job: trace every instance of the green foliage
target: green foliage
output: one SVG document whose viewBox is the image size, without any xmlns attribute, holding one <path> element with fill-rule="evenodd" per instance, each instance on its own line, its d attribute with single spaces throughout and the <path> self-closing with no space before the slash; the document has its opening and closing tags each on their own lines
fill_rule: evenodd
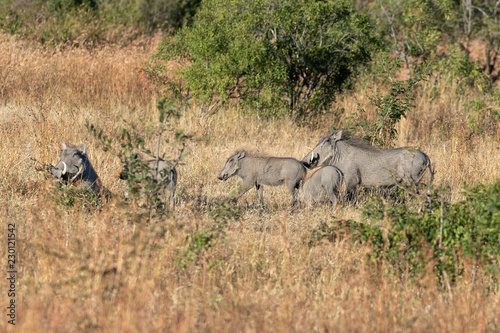
<svg viewBox="0 0 500 333">
<path fill-rule="evenodd" d="M 31 39 L 34 39 L 42 43 L 48 43 L 55 44 L 71 42 L 87 43 L 92 39 L 97 40 L 103 33 L 104 25 L 97 21 L 97 2 L 90 0 L 85 1 L 69 0 L 57 0 L 45 1 L 35 0 L 26 2 L 17 0 L 5 0 L 0 3 L 0 28 L 13 34 L 20 34 Z"/>
<path fill-rule="evenodd" d="M 56 187 L 54 197 L 55 203 L 64 207 L 74 209 L 72 208 L 81 207 L 84 209 L 95 209 L 100 208 L 102 203 L 100 198 L 91 191 L 87 189 L 80 189 L 74 186 L 65 186 L 63 187 Z"/>
<path fill-rule="evenodd" d="M 209 210 L 209 217 L 216 223 L 215 229 L 219 231 L 223 231 L 229 221 L 238 221 L 242 215 L 241 208 L 233 203 L 233 199 L 229 197 L 229 199 L 221 201 L 215 204 L 215 206 Z"/>
<path fill-rule="evenodd" d="M 500 122 L 500 90 L 494 88 L 494 94 L 488 94 L 484 96 L 468 99 L 464 104 L 464 108 L 468 115 L 468 121 L 467 121 L 469 129 L 479 134 L 488 133 L 496 134 L 496 126 L 494 126 Z"/>
<path fill-rule="evenodd" d="M 103 147 L 105 151 L 113 151 L 127 165 L 119 176 L 126 182 L 129 192 L 135 201 L 140 202 L 141 196 L 145 197 L 144 207 L 149 213 L 149 219 L 155 213 L 160 216 L 170 212 L 166 204 L 166 195 L 167 187 L 164 181 L 160 181 L 156 179 L 169 179 L 171 169 L 166 168 L 159 171 L 159 175 L 155 175 L 156 171 L 147 161 L 143 161 L 139 155 L 144 154 L 165 159 L 171 163 L 174 169 L 185 156 L 186 141 L 192 139 L 178 127 L 179 110 L 184 107 L 183 101 L 179 102 L 162 98 L 157 105 L 159 122 L 148 130 L 146 134 L 142 131 L 137 130 L 136 125 L 127 123 L 120 133 L 113 136 L 106 135 L 103 130 L 92 124 L 87 124 L 87 128 Z M 160 147 L 164 133 L 169 133 L 174 140 L 165 139 L 164 143 L 177 149 L 178 155 L 174 158 L 168 159 L 160 155 Z M 153 135 L 157 137 L 156 150 L 152 151 L 146 147 L 146 143 L 148 135 Z"/>
<path fill-rule="evenodd" d="M 138 198 L 141 194 L 145 195 L 148 208 L 149 207 L 162 207 L 162 200 L 166 201 L 165 193 L 166 189 L 163 183 L 158 181 L 154 172 L 148 163 L 143 162 L 133 154 L 125 158 L 128 162 L 127 170 L 125 170 L 121 173 L 120 178 L 126 181 L 129 192 L 135 197 Z M 159 172 L 160 179 L 167 179 L 171 171 L 170 169 L 164 169 Z"/>
<path fill-rule="evenodd" d="M 472 62 L 469 58 L 469 56 L 463 48 L 451 46 L 450 49 L 440 62 L 439 71 L 451 80 L 458 80 L 460 83 L 462 88 L 461 92 L 463 92 L 466 87 L 474 88 L 482 92 L 490 91 L 491 83 L 487 76 L 483 71 L 480 65 L 476 62 Z"/>
<path fill-rule="evenodd" d="M 190 23 L 199 5 L 200 0 L 124 0 L 120 1 L 94 0 L 52 0 L 48 1 L 34 0 L 27 1 L 17 0 L 1 0 L 0 5 L 0 29 L 13 34 L 19 34 L 42 43 L 54 45 L 64 43 L 89 46 L 96 43 L 111 42 L 126 42 L 142 34 L 159 30 L 177 29 L 184 25 Z"/>
<path fill-rule="evenodd" d="M 177 257 L 177 267 L 182 268 L 186 268 L 188 263 L 192 262 L 198 265 L 200 256 L 214 246 L 217 242 L 217 235 L 218 234 L 204 231 L 198 231 L 191 235 L 187 235 L 183 245 L 183 249 Z M 207 264 L 209 268 L 210 268 L 219 261 L 215 259 L 215 262 Z"/>
<path fill-rule="evenodd" d="M 437 0 L 429 1 L 411 0 L 407 1 L 383 0 L 376 0 L 370 8 L 369 14 L 376 22 L 377 34 L 387 47 L 390 53 L 395 54 L 399 57 L 401 63 L 406 69 L 410 78 L 416 73 L 422 70 L 419 68 L 434 57 L 438 42 L 442 40 L 443 32 L 447 31 L 444 27 L 446 20 L 453 8 L 453 4 L 448 0 Z"/>
<path fill-rule="evenodd" d="M 322 239 L 331 241 L 348 236 L 357 241 L 369 244 L 373 251 L 369 254 L 370 263 L 389 262 L 398 275 L 406 273 L 411 277 L 425 273 L 428 266 L 433 267 L 437 277 L 445 284 L 451 283 L 464 274 L 464 261 L 472 260 L 495 280 L 500 272 L 500 180 L 490 185 L 480 185 L 466 189 L 465 200 L 455 203 L 451 203 L 445 200 L 447 191 L 443 189 L 433 190 L 426 200 L 426 209 L 421 212 L 414 212 L 406 206 L 389 203 L 381 198 L 376 198 L 364 207 L 364 216 L 379 225 L 372 225 L 349 221 L 336 221 L 330 226 L 324 224 L 312 231 L 309 243 L 312 246 Z"/>
<path fill-rule="evenodd" d="M 336 94 L 350 87 L 353 79 L 370 57 L 370 48 L 373 43 L 370 25 L 366 17 L 356 12 L 351 5 L 342 1 L 279 1 L 265 0 L 250 2 L 239 0 L 226 1 L 218 0 L 204 0 L 192 26 L 183 28 L 171 39 L 165 39 L 159 47 L 151 68 L 162 71 L 162 67 L 155 67 L 156 63 L 174 60 L 188 61 L 182 73 L 188 89 L 202 105 L 202 113 L 209 114 L 217 111 L 223 103 L 232 98 L 237 99 L 268 116 L 286 112 L 298 117 L 316 113 L 330 105 Z"/>
<path fill-rule="evenodd" d="M 356 121 L 357 115 L 353 116 L 348 126 L 356 130 L 359 126 L 362 130 L 364 138 L 374 144 L 382 146 L 390 146 L 392 140 L 396 137 L 397 133 L 396 125 L 402 117 L 405 117 L 409 110 L 415 106 L 411 104 L 414 99 L 413 89 L 421 79 L 410 79 L 402 81 L 391 81 L 391 87 L 386 95 L 377 94 L 370 97 L 371 104 L 376 107 L 375 113 L 376 121 Z M 358 113 L 366 112 L 358 106 Z"/>
<path fill-rule="evenodd" d="M 140 1 L 135 1 L 140 9 L 140 15 L 138 19 L 144 25 L 146 29 L 151 30 L 160 29 L 165 30 L 172 29 L 178 29 L 185 25 L 191 24 L 200 4 L 201 0 L 159 0 L 153 1 L 144 0 Z"/>
</svg>

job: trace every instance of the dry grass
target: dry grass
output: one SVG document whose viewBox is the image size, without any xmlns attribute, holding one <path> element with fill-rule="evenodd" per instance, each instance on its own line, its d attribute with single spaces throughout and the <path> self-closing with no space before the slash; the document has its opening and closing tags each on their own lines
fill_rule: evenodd
<svg viewBox="0 0 500 333">
<path fill-rule="evenodd" d="M 75 332 L 88 331 L 150 332 L 159 331 L 382 331 L 500 331 L 500 298 L 498 294 L 487 295 L 480 275 L 475 285 L 471 286 L 473 263 L 466 264 L 464 276 L 453 287 L 452 294 L 441 292 L 432 273 L 412 284 L 382 272 L 391 271 L 391 266 L 375 271 L 365 265 L 368 248 L 347 240 L 308 246 L 309 235 L 320 223 L 332 220 L 328 206 L 288 213 L 289 196 L 283 188 L 265 188 L 267 210 L 259 216 L 255 191 L 248 192 L 238 203 L 243 213 L 239 221 L 230 221 L 225 229 L 226 237 L 181 268 L 188 235 L 207 229 L 214 224 L 200 202 L 218 203 L 239 185 L 238 179 L 219 182 L 216 177 L 229 155 L 239 148 L 247 148 L 274 155 L 301 158 L 327 130 L 342 124 L 343 118 L 333 120 L 326 117 L 313 126 L 298 126 L 289 120 L 264 121 L 240 114 L 234 109 L 225 110 L 210 118 L 201 119 L 191 109 L 179 121 L 179 128 L 209 140 L 188 144 L 189 155 L 179 169 L 179 191 L 181 202 L 174 216 L 147 224 L 138 207 L 119 202 L 126 185 L 116 177 L 121 167 L 118 157 L 103 151 L 84 125 L 92 122 L 109 134 L 118 133 L 126 121 L 135 123 L 137 131 L 144 132 L 156 121 L 156 98 L 142 68 L 154 48 L 154 41 L 121 49 L 49 51 L 40 50 L 5 36 L 0 36 L 0 211 L 1 224 L 16 223 L 19 278 L 17 282 L 18 321 L 15 328 L 24 332 L 47 331 Z M 424 86 L 415 111 L 400 123 L 397 145 L 411 145 L 426 152 L 436 166 L 435 182 L 451 187 L 453 200 L 460 200 L 463 183 L 490 182 L 500 177 L 500 134 L 469 135 L 462 99 L 454 94 L 456 86 L 445 86 L 432 101 L 425 94 L 431 87 Z M 57 204 L 51 186 L 35 168 L 38 163 L 56 163 L 63 139 L 72 144 L 89 143 L 89 157 L 104 183 L 117 196 L 100 210 L 86 211 L 80 203 L 70 210 Z M 353 111 L 357 100 L 372 115 L 366 93 L 356 93 L 343 98 L 337 105 Z M 336 217 L 360 219 L 360 207 L 349 206 L 338 209 Z M 1 246 L 0 263 L 6 268 L 6 246 Z M 161 147 L 168 157 L 175 155 L 175 149 L 165 145 Z M 4 315 L 0 330 L 12 330 Z M 148 146 L 154 148 L 155 138 L 151 136 Z M 2 278 L 1 290 L 6 291 L 6 280 Z"/>
</svg>

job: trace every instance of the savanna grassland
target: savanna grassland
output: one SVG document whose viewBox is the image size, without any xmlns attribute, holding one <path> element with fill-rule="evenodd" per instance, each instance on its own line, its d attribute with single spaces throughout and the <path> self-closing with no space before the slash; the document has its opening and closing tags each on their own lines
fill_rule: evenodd
<svg viewBox="0 0 500 333">
<path fill-rule="evenodd" d="M 0 264 L 4 272 L 7 265 L 7 224 L 15 223 L 18 278 L 16 284 L 17 315 L 15 328 L 8 324 L 5 313 L 0 321 L 0 331 L 38 332 L 107 332 L 276 331 L 483 332 L 500 331 L 500 295 L 489 288 L 491 282 L 472 260 L 464 263 L 462 275 L 447 289 L 443 289 L 433 272 L 433 261 L 428 261 L 428 273 L 413 279 L 395 274 L 389 264 L 374 266 L 367 262 L 371 247 L 346 237 L 310 243 L 311 236 L 320 224 L 334 220 L 328 205 L 289 211 L 290 197 L 284 188 L 265 188 L 266 211 L 259 215 L 256 192 L 251 190 L 237 202 L 223 207 L 224 199 L 240 184 L 236 178 L 221 182 L 216 178 L 226 160 L 236 149 L 244 148 L 275 156 L 288 156 L 301 159 L 329 129 L 344 127 L 355 111 L 357 103 L 367 111 L 361 117 L 372 119 L 374 110 L 369 98 L 374 92 L 360 88 L 339 97 L 332 111 L 310 122 L 297 122 L 287 118 L 261 119 L 232 105 L 209 117 L 200 117 L 196 105 L 189 106 L 173 126 L 201 140 L 189 140 L 179 171 L 176 212 L 148 219 L 139 202 L 125 201 L 126 183 L 118 178 L 122 164 L 116 153 L 120 143 L 114 141 L 107 152 L 86 125 L 94 124 L 110 137 L 118 137 L 125 126 L 147 136 L 146 146 L 154 151 L 158 138 L 152 133 L 158 120 L 157 103 L 160 97 L 144 68 L 160 39 L 141 39 L 126 47 L 103 46 L 87 50 L 76 48 L 41 48 L 7 35 L 0 35 L 0 217 L 3 231 Z M 484 110 L 481 119 L 472 119 L 463 106 L 474 95 L 457 81 L 437 78 L 421 81 L 412 110 L 399 122 L 394 146 L 411 146 L 426 152 L 435 166 L 434 184 L 447 188 L 450 202 L 462 200 L 464 186 L 493 182 L 500 178 L 500 127 Z M 74 144 L 87 142 L 90 161 L 114 197 L 97 208 L 81 199 L 70 206 L 61 203 L 61 194 L 43 170 L 43 164 L 56 164 L 63 141 Z M 339 205 L 334 218 L 372 223 L 361 214 L 365 200 L 362 196 L 356 203 Z M 178 147 L 163 142 L 159 150 L 168 158 L 178 155 Z M 3 314 L 7 305 L 7 279 L 1 281 Z M 163 135 L 173 140 L 171 132 Z"/>
</svg>

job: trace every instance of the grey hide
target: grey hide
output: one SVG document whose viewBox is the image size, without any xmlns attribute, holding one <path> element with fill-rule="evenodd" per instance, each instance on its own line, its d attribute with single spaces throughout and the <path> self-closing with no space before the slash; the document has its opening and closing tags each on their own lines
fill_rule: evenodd
<svg viewBox="0 0 500 333">
<path fill-rule="evenodd" d="M 343 182 L 343 174 L 337 167 L 331 166 L 325 166 L 313 173 L 312 176 L 307 179 L 299 190 L 299 200 L 305 203 L 311 204 L 316 203 L 322 203 L 330 201 L 332 205 L 332 211 L 336 210 L 337 202 L 337 198 Z"/>
<path fill-rule="evenodd" d="M 86 189 L 98 196 L 104 196 L 108 197 L 110 193 L 103 185 L 96 172 L 92 166 L 86 154 L 86 143 L 74 146 L 63 142 L 63 147 L 59 161 L 52 170 L 52 174 L 55 178 L 67 181 L 70 183 L 76 183 L 80 181 L 79 188 Z"/>
<path fill-rule="evenodd" d="M 128 173 L 139 174 L 145 171 L 146 173 L 146 178 L 155 179 L 160 188 L 159 192 L 160 194 L 159 198 L 162 203 L 166 203 L 166 191 L 168 188 L 169 194 L 170 207 L 175 208 L 175 193 L 177 181 L 177 172 L 173 164 L 161 158 L 157 158 L 143 153 L 135 153 L 130 158 L 125 160 L 124 168 L 120 175 L 120 179 L 126 179 Z"/>
<path fill-rule="evenodd" d="M 320 139 L 317 145 L 311 152 L 306 155 L 302 161 L 307 167 L 312 167 L 329 165 L 333 165 L 339 168 L 344 175 L 344 181 L 346 185 L 346 190 L 349 195 L 358 185 L 370 187 L 377 186 L 386 186 L 393 185 L 398 182 L 405 181 L 410 184 L 417 185 L 427 170 L 429 173 L 429 182 L 432 183 L 432 176 L 431 163 L 429 157 L 424 153 L 418 150 L 407 147 L 387 150 L 381 150 L 374 147 L 369 147 L 353 144 L 342 139 L 342 130 L 331 131 L 324 137 Z"/>
<path fill-rule="evenodd" d="M 243 184 L 240 189 L 237 198 L 241 197 L 245 193 L 251 188 L 255 186 L 257 190 L 261 207 L 264 207 L 263 192 L 263 185 L 276 186 L 285 185 L 288 189 L 292 197 L 292 201 L 291 206 L 294 207 L 296 200 L 296 191 L 300 186 L 306 174 L 306 168 L 301 162 L 291 158 L 267 157 L 253 156 L 243 151 L 238 151 L 229 158 L 217 179 L 224 180 L 224 181 L 233 176 L 237 175 L 243 180 Z"/>
</svg>

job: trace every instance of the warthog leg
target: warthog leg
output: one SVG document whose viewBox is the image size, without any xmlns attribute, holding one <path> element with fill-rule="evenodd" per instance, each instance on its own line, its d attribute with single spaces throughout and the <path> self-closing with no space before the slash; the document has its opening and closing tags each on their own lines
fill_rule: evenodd
<svg viewBox="0 0 500 333">
<path fill-rule="evenodd" d="M 264 203 L 263 190 L 263 186 L 259 184 L 255 184 L 258 195 L 261 208 L 262 211 L 264 208 Z"/>
</svg>

